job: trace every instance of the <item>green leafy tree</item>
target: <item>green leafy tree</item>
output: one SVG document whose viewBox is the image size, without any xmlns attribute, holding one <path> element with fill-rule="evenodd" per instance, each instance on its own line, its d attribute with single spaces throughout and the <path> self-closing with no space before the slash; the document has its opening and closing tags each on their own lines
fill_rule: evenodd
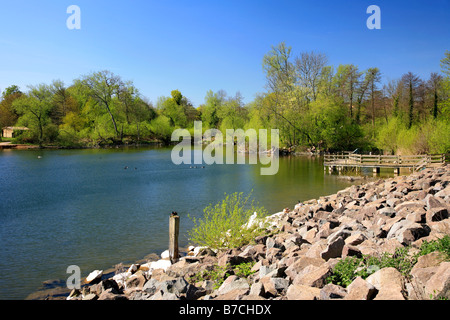
<svg viewBox="0 0 450 320">
<path fill-rule="evenodd" d="M 18 115 L 13 107 L 13 103 L 16 99 L 20 98 L 23 94 L 20 90 L 18 86 L 13 85 L 8 87 L 4 90 L 2 94 L 2 98 L 0 102 L 0 131 L 4 127 L 9 126 L 13 126 L 16 122 L 18 118 Z"/>
<path fill-rule="evenodd" d="M 218 128 L 220 119 L 219 115 L 219 111 L 221 107 L 224 103 L 226 98 L 226 94 L 225 91 L 219 91 L 215 93 L 211 90 L 206 92 L 205 103 L 201 108 L 201 118 L 204 123 L 205 127 L 212 128 Z"/>
<path fill-rule="evenodd" d="M 85 87 L 88 89 L 88 95 L 96 102 L 99 107 L 104 109 L 108 114 L 114 129 L 114 131 L 116 138 L 120 137 L 120 134 L 116 120 L 117 114 L 117 110 L 114 110 L 113 105 L 113 100 L 117 95 L 120 92 L 124 90 L 125 84 L 120 77 L 115 75 L 109 71 L 105 70 L 86 75 L 75 81 L 75 83 Z"/>
<path fill-rule="evenodd" d="M 53 107 L 52 100 L 53 95 L 50 86 L 43 84 L 34 87 L 30 87 L 30 90 L 28 94 L 22 96 L 13 102 L 13 106 L 15 110 L 20 116 L 18 123 L 28 127 L 37 138 L 37 141 L 41 146 L 44 142 L 44 132 L 51 124 L 51 120 L 49 115 L 51 112 Z"/>
<path fill-rule="evenodd" d="M 402 82 L 404 85 L 407 92 L 408 98 L 408 128 L 411 128 L 412 125 L 414 120 L 414 112 L 416 104 L 416 100 L 418 95 L 418 91 L 419 87 L 422 83 L 420 78 L 416 75 L 411 72 L 408 72 L 402 76 Z"/>
<path fill-rule="evenodd" d="M 181 102 L 181 99 L 175 99 L 172 97 L 161 97 L 158 99 L 157 108 L 162 116 L 163 115 L 169 119 L 171 127 L 185 127 L 187 123 L 187 118 L 182 105 L 177 104 L 177 100 Z"/>
</svg>

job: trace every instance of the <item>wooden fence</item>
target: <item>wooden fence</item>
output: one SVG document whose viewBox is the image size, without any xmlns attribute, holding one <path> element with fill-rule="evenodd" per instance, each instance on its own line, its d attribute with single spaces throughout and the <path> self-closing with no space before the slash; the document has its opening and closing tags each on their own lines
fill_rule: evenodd
<svg viewBox="0 0 450 320">
<path fill-rule="evenodd" d="M 372 155 L 354 154 L 346 152 L 348 153 L 336 154 L 330 154 L 324 155 L 324 166 L 332 168 L 336 167 L 339 169 L 343 167 L 352 167 L 361 168 L 365 167 L 382 168 L 393 168 L 397 170 L 400 168 L 407 168 L 416 169 L 424 167 L 433 167 L 445 165 L 446 154 L 409 155 Z"/>
</svg>

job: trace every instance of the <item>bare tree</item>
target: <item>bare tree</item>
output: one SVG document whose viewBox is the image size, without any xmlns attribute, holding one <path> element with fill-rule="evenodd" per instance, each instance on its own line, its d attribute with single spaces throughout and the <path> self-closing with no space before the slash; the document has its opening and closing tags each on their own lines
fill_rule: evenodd
<svg viewBox="0 0 450 320">
<path fill-rule="evenodd" d="M 295 58 L 295 64 L 299 82 L 301 86 L 309 89 L 312 95 L 312 96 L 307 98 L 310 100 L 315 101 L 317 97 L 318 91 L 318 83 L 321 75 L 322 69 L 327 65 L 328 59 L 326 55 L 322 53 L 317 53 L 312 51 L 310 52 L 302 52 L 299 57 Z"/>
<path fill-rule="evenodd" d="M 390 80 L 386 86 L 386 95 L 391 101 L 392 109 L 392 113 L 395 118 L 399 115 L 399 106 L 400 100 L 402 96 L 402 91 L 403 85 L 400 79 L 396 79 L 398 80 Z"/>
</svg>

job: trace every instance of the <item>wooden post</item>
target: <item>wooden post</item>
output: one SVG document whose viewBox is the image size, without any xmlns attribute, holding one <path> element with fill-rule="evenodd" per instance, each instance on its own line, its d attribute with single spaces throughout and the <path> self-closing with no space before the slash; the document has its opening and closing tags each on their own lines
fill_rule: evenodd
<svg viewBox="0 0 450 320">
<path fill-rule="evenodd" d="M 379 172 L 380 174 L 380 167 L 373 167 L 373 176 L 376 176 Z"/>
<path fill-rule="evenodd" d="M 180 221 L 179 217 L 176 212 L 172 212 L 169 219 L 169 256 L 172 263 L 176 263 L 178 261 L 179 255 L 178 243 L 179 229 L 179 221 Z"/>
</svg>

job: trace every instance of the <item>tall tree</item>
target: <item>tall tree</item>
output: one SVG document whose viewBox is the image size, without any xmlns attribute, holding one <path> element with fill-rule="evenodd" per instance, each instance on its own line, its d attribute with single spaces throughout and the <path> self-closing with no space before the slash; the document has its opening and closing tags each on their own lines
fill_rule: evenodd
<svg viewBox="0 0 450 320">
<path fill-rule="evenodd" d="M 442 98 L 440 104 L 439 102 L 440 107 L 440 111 L 444 116 L 448 118 L 450 115 L 450 51 L 446 51 L 445 53 L 445 57 L 441 60 L 441 69 L 444 76 L 442 83 Z"/>
<path fill-rule="evenodd" d="M 317 99 L 318 91 L 318 84 L 323 68 L 327 65 L 328 59 L 326 55 L 322 53 L 317 53 L 312 51 L 310 52 L 302 52 L 299 57 L 295 58 L 295 65 L 298 75 L 298 79 L 300 83 L 300 86 L 307 88 L 310 93 L 307 96 L 309 102 L 311 100 L 314 101 Z"/>
<path fill-rule="evenodd" d="M 395 117 L 399 116 L 399 106 L 402 95 L 402 91 L 403 85 L 400 79 L 396 79 L 398 80 L 392 80 L 387 83 L 386 88 L 386 94 L 389 99 L 390 99 L 392 108 L 392 115 Z"/>
<path fill-rule="evenodd" d="M 52 103 L 55 105 L 50 116 L 55 124 L 60 125 L 62 122 L 62 120 L 67 114 L 69 112 L 77 111 L 77 103 L 70 93 L 69 89 L 65 85 L 63 81 L 59 80 L 54 80 L 51 85 L 50 88 L 53 94 Z"/>
<path fill-rule="evenodd" d="M 96 72 L 84 76 L 80 79 L 75 81 L 75 83 L 79 83 L 89 89 L 89 94 L 97 103 L 97 104 L 105 109 L 110 117 L 112 123 L 114 128 L 115 136 L 119 138 L 120 134 L 116 121 L 116 118 L 113 112 L 112 107 L 112 103 L 113 99 L 119 92 L 123 91 L 124 83 L 120 77 L 115 75 L 111 71 L 103 70 L 105 71 Z"/>
<path fill-rule="evenodd" d="M 215 93 L 211 90 L 208 90 L 205 97 L 205 104 L 201 106 L 202 113 L 201 114 L 201 118 L 202 120 L 208 128 L 217 128 L 220 120 L 218 113 L 221 106 L 225 101 L 226 97 L 225 91 L 221 90 Z"/>
<path fill-rule="evenodd" d="M 181 93 L 177 90 L 173 90 L 171 93 L 171 97 L 162 97 L 158 100 L 157 107 L 160 111 L 162 115 L 168 117 L 171 126 L 180 127 L 186 127 L 187 119 L 186 115 L 184 111 L 184 107 L 181 105 L 182 97 Z"/>
<path fill-rule="evenodd" d="M 442 72 L 444 73 L 446 77 L 450 77 L 450 51 L 447 50 L 444 55 L 446 56 L 442 59 L 440 64 Z"/>
<path fill-rule="evenodd" d="M 51 122 L 49 115 L 52 110 L 52 91 L 50 86 L 43 84 L 36 86 L 30 86 L 30 90 L 28 94 L 22 96 L 13 102 L 13 107 L 20 116 L 18 122 L 30 128 L 34 134 L 36 134 L 39 145 L 42 145 L 44 141 L 44 130 Z"/>
<path fill-rule="evenodd" d="M 366 98 L 370 83 L 371 77 L 370 73 L 367 70 L 364 74 L 364 80 L 360 81 L 356 89 L 356 109 L 355 120 L 358 125 L 361 123 L 361 111 L 363 102 Z"/>
<path fill-rule="evenodd" d="M 421 84 L 421 79 L 416 75 L 411 72 L 408 72 L 402 76 L 402 82 L 406 88 L 406 89 L 408 93 L 408 130 L 412 126 L 414 119 L 414 114 L 415 98 L 417 97 L 417 93 L 418 89 Z"/>
<path fill-rule="evenodd" d="M 13 103 L 16 99 L 20 98 L 23 94 L 20 90 L 18 86 L 13 85 L 8 87 L 4 90 L 2 94 L 2 98 L 0 104 L 0 129 L 6 126 L 13 126 L 16 122 L 18 118 L 18 114 L 16 112 L 13 107 Z"/>
<path fill-rule="evenodd" d="M 381 81 L 381 73 L 379 69 L 377 68 L 369 68 L 367 71 L 368 80 L 371 103 L 372 117 L 372 125 L 374 129 L 375 127 L 375 97 L 377 88 L 377 84 Z"/>
<path fill-rule="evenodd" d="M 311 140 L 308 133 L 300 123 L 302 119 L 301 115 L 305 112 L 306 99 L 304 99 L 304 92 L 296 85 L 297 81 L 295 68 L 291 60 L 291 47 L 286 46 L 284 41 L 277 46 L 272 46 L 272 50 L 263 57 L 263 69 L 265 73 L 267 81 L 267 87 L 270 93 L 267 97 L 270 101 L 269 105 L 272 113 L 278 121 L 277 125 L 287 128 L 283 132 L 287 134 L 279 138 L 288 140 L 288 144 L 295 144 L 299 138 L 297 134 L 298 133 L 309 141 Z"/>
<path fill-rule="evenodd" d="M 435 120 L 438 116 L 438 109 L 439 99 L 440 99 L 439 95 L 442 85 L 443 78 L 442 76 L 438 74 L 433 72 L 432 74 L 431 72 L 430 78 L 427 82 L 427 88 L 429 92 L 432 97 L 432 115 Z"/>
</svg>

